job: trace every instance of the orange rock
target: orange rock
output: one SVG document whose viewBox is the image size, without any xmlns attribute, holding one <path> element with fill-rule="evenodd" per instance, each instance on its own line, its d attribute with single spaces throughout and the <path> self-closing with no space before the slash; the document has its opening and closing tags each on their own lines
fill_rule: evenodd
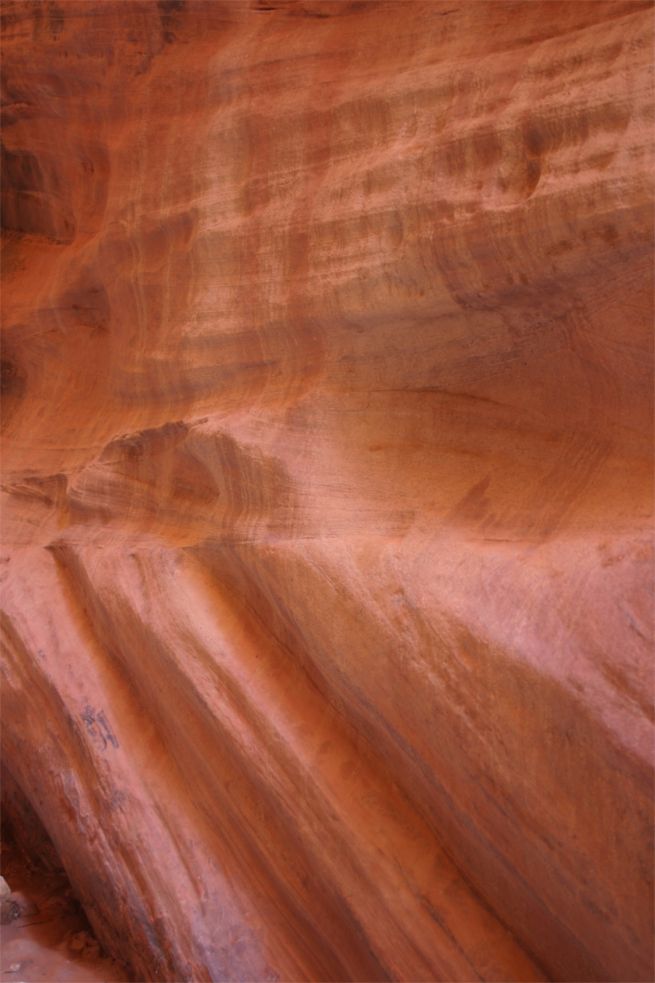
<svg viewBox="0 0 655 983">
<path fill-rule="evenodd" d="M 648 2 L 337 2 L 316 0 L 17 3 L 4 3 L 4 245 L 3 761 L 47 829 L 104 949 L 132 964 L 137 978 L 176 980 L 652 980 L 652 371 L 652 5 Z"/>
</svg>

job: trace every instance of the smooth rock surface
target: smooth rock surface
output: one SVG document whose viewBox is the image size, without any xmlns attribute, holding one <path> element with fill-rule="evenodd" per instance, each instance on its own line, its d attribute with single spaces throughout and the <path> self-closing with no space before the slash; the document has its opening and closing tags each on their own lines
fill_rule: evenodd
<svg viewBox="0 0 655 983">
<path fill-rule="evenodd" d="M 652 980 L 652 432 L 652 4 L 641 2 L 201 2 L 19 2 L 3 5 L 3 405 L 3 760 L 50 835 L 101 944 L 144 980 Z"/>
</svg>

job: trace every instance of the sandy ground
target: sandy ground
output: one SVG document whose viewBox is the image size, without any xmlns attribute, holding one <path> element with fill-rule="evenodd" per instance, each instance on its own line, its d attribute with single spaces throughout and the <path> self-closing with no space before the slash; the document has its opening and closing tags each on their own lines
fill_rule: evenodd
<svg viewBox="0 0 655 983">
<path fill-rule="evenodd" d="M 12 892 L 2 903 L 2 924 L 0 928 L 0 972 L 2 981 L 21 983 L 86 983 L 124 981 L 128 978 L 121 966 L 103 954 L 80 907 L 73 898 L 69 883 L 62 874 L 32 868 L 13 845 L 2 842 L 2 874 Z"/>
</svg>

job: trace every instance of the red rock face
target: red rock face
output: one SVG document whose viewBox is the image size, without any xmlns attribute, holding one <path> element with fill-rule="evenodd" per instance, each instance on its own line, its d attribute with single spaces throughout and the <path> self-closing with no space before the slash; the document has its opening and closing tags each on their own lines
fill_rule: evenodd
<svg viewBox="0 0 655 983">
<path fill-rule="evenodd" d="M 641 2 L 200 2 L 78 2 L 4 3 L 4 264 L 3 761 L 44 824 L 106 950 L 131 963 L 138 980 L 652 980 L 652 961 L 651 362 L 652 286 L 652 6 Z"/>
</svg>

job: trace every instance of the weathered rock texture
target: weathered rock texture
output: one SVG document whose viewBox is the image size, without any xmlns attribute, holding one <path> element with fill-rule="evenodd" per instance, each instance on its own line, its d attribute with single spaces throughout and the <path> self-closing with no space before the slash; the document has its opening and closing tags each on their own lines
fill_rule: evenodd
<svg viewBox="0 0 655 983">
<path fill-rule="evenodd" d="M 4 763 L 46 826 L 103 944 L 145 980 L 646 980 L 652 979 L 652 680 L 650 626 L 652 213 L 651 98 L 653 6 L 642 2 L 183 2 L 9 2 L 4 5 L 4 369 Z"/>
<path fill-rule="evenodd" d="M 58 857 L 38 818 L 4 769 L 2 778 L 3 818 L 0 851 L 3 875 L 7 878 L 0 886 L 4 891 L 0 904 L 0 973 L 3 980 L 24 981 L 31 983 L 120 983 L 128 978 L 121 967 L 103 956 L 96 941 L 89 932 L 88 922 L 72 894 L 70 884 L 60 866 Z M 38 866 L 27 861 L 25 857 L 40 858 Z M 11 829 L 6 821 L 8 814 L 16 824 Z M 20 845 L 29 849 L 28 855 L 24 853 Z"/>
</svg>

